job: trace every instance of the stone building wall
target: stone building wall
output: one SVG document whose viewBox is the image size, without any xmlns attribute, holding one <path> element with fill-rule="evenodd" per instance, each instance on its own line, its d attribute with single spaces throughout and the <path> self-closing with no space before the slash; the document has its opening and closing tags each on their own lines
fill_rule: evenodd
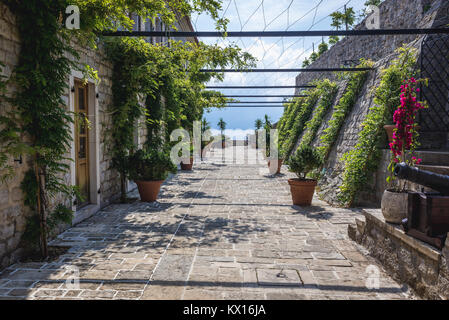
<svg viewBox="0 0 449 320">
<path fill-rule="evenodd" d="M 25 172 L 29 169 L 25 158 L 22 164 L 14 162 L 12 158 L 9 163 L 14 167 L 15 176 L 7 183 L 0 184 L 0 268 L 4 267 L 19 258 L 16 250 L 20 241 L 21 235 L 25 228 L 26 218 L 30 210 L 23 205 L 23 195 L 19 185 L 24 178 Z M 18 62 L 18 58 L 20 51 L 20 40 L 18 32 L 14 24 L 14 17 L 3 4 L 0 4 L 0 61 L 6 65 L 1 72 L 3 76 L 10 77 L 15 66 Z M 0 115 L 5 112 L 11 110 L 11 106 L 2 103 L 0 106 Z M 8 97 L 16 89 L 10 82 L 6 90 Z"/>
<path fill-rule="evenodd" d="M 112 169 L 111 143 L 108 139 L 111 126 L 111 118 L 107 108 L 112 104 L 112 64 L 108 62 L 102 49 L 94 51 L 77 45 L 77 50 L 80 55 L 79 64 L 88 64 L 98 71 L 98 75 L 101 81 L 94 89 L 98 95 L 97 101 L 99 122 L 99 148 L 100 196 L 101 202 L 99 207 L 105 207 L 120 195 L 120 180 L 117 171 Z M 26 217 L 30 214 L 30 210 L 23 204 L 23 196 L 20 185 L 25 173 L 28 169 L 27 159 L 23 159 L 23 163 L 9 162 L 14 166 L 15 176 L 6 183 L 0 184 L 0 268 L 7 266 L 20 259 L 22 251 L 18 246 L 26 224 Z M 1 75 L 9 77 L 17 64 L 20 51 L 20 38 L 15 23 L 15 19 L 4 4 L 0 4 L 0 61 L 6 64 Z M 145 127 L 135 133 L 141 135 L 138 142 L 143 143 L 146 136 Z M 3 104 L 0 107 L 0 113 L 10 110 L 11 106 Z M 62 98 L 68 105 L 71 87 Z M 8 96 L 16 90 L 11 83 L 7 89 Z M 70 181 L 70 173 L 65 180 Z"/>
</svg>

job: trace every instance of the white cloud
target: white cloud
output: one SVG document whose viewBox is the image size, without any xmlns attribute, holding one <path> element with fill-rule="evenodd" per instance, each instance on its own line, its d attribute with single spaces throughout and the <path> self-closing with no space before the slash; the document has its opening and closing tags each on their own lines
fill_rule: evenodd
<svg viewBox="0 0 449 320">
<path fill-rule="evenodd" d="M 250 129 L 245 130 L 243 129 L 226 129 L 224 134 L 232 139 L 240 140 L 244 140 L 246 136 L 250 134 L 254 134 L 254 130 Z M 221 134 L 220 130 L 215 129 L 211 129 L 211 132 L 213 136 L 216 136 Z"/>
</svg>

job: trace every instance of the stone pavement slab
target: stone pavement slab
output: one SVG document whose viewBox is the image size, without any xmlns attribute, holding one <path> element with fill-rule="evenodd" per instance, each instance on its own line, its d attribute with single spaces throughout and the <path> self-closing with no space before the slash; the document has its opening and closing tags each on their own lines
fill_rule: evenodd
<svg viewBox="0 0 449 320">
<path fill-rule="evenodd" d="M 215 148 L 204 162 L 197 161 L 192 172 L 181 172 L 163 185 L 159 201 L 152 204 L 137 202 L 129 204 L 113 204 L 58 236 L 50 245 L 71 247 L 67 252 L 52 262 L 18 263 L 4 270 L 0 276 L 0 299 L 302 299 L 306 300 L 327 299 L 414 299 L 408 291 L 389 277 L 378 264 L 347 237 L 347 224 L 362 214 L 356 209 L 333 208 L 316 198 L 309 208 L 292 206 L 287 179 L 294 177 L 283 168 L 281 175 L 271 176 L 261 153 L 249 148 L 238 147 L 225 149 L 225 153 Z M 378 270 L 379 288 L 370 290 L 366 286 L 367 277 L 366 268 L 372 264 Z M 135 191 L 132 196 L 139 197 Z"/>
</svg>

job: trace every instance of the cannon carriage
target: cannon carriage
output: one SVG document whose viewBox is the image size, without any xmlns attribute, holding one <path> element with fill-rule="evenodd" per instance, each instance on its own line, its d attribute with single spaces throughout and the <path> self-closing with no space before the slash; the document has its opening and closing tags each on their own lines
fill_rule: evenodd
<svg viewBox="0 0 449 320">
<path fill-rule="evenodd" d="M 436 191 L 432 193 L 418 192 L 409 192 L 408 199 L 408 210 L 407 217 L 403 222 L 403 227 L 407 234 L 441 249 L 444 245 L 449 229 L 449 176 L 438 174 L 428 171 L 408 166 L 404 162 L 395 166 L 394 175 L 399 178 L 430 188 Z"/>
</svg>

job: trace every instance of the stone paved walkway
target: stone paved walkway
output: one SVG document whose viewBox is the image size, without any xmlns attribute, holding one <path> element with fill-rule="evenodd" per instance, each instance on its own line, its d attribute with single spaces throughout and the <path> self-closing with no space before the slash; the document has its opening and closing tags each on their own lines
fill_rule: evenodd
<svg viewBox="0 0 449 320">
<path fill-rule="evenodd" d="M 270 176 L 263 160 L 255 165 L 256 151 L 237 146 L 237 157 L 245 153 L 252 164 L 233 163 L 236 156 L 228 153 L 224 161 L 220 152 L 215 150 L 206 163 L 196 165 L 193 172 L 181 172 L 165 184 L 158 205 L 137 202 L 132 204 L 112 205 L 80 224 L 63 233 L 51 244 L 70 247 L 69 251 L 54 262 L 16 264 L 5 270 L 0 277 L 0 299 L 16 298 L 25 299 L 405 299 L 413 298 L 388 276 L 347 237 L 347 223 L 353 223 L 358 211 L 333 208 L 318 200 L 309 208 L 292 207 L 287 179 L 293 174 Z M 380 289 L 366 289 L 367 269 L 370 264 L 380 269 Z M 75 274 L 79 269 L 80 287 L 66 285 L 66 280 Z"/>
</svg>

